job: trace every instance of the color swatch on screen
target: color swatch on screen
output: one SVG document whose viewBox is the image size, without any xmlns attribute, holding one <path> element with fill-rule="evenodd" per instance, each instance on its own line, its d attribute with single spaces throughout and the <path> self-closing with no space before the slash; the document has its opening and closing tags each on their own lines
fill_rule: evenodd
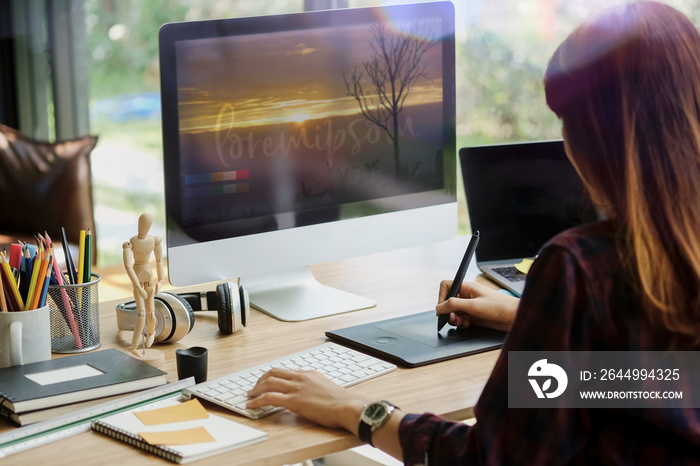
<svg viewBox="0 0 700 466">
<path fill-rule="evenodd" d="M 241 183 L 239 184 L 233 184 L 215 185 L 191 187 L 185 188 L 185 196 L 190 197 L 207 195 L 230 194 L 249 192 L 249 183 Z"/>
<path fill-rule="evenodd" d="M 249 183 L 229 183 L 221 184 L 224 182 L 247 180 L 249 179 L 249 170 L 233 170 L 233 171 L 209 173 L 189 175 L 185 175 L 185 197 L 191 197 L 211 195 L 230 194 L 249 192 Z"/>
<path fill-rule="evenodd" d="M 233 170 L 233 171 L 209 173 L 192 175 L 185 175 L 185 185 L 229 181 L 234 181 L 248 179 L 249 177 L 249 170 Z"/>
</svg>

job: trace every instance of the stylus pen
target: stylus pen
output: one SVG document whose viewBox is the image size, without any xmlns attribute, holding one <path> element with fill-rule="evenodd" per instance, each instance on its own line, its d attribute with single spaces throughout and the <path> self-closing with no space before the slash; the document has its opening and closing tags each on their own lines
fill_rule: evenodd
<svg viewBox="0 0 700 466">
<path fill-rule="evenodd" d="M 473 257 L 481 235 L 477 229 L 473 234 L 460 264 L 453 282 L 449 291 L 446 297 L 446 300 L 457 296 L 465 276 L 470 263 Z M 440 332 L 443 327 L 449 322 L 449 314 L 442 314 L 438 316 L 437 332 Z"/>
</svg>

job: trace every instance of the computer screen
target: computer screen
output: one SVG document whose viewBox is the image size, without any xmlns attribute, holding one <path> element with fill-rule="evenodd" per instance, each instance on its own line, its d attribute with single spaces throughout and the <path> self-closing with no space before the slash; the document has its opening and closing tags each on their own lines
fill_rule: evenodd
<svg viewBox="0 0 700 466">
<path fill-rule="evenodd" d="M 446 239 L 456 233 L 455 171 L 454 22 L 453 5 L 448 2 L 428 3 L 166 24 L 160 31 L 160 56 L 168 259 L 171 283 L 183 285 L 240 277 L 250 288 L 252 304 L 268 312 L 260 303 L 286 280 L 277 273 L 321 262 Z"/>
</svg>

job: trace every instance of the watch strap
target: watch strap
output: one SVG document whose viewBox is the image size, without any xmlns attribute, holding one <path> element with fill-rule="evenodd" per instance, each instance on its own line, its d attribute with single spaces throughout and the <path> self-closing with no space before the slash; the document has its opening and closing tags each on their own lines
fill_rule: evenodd
<svg viewBox="0 0 700 466">
<path fill-rule="evenodd" d="M 370 445 L 373 446 L 372 441 L 372 430 L 371 425 L 365 422 L 361 419 L 359 424 L 358 431 L 358 435 L 361 441 Z"/>
</svg>

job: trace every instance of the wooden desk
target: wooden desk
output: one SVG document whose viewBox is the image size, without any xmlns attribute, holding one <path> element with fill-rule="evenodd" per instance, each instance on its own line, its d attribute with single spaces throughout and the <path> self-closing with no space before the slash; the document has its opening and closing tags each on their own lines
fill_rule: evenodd
<svg viewBox="0 0 700 466">
<path fill-rule="evenodd" d="M 367 256 L 315 266 L 313 270 L 320 282 L 377 299 L 378 305 L 374 308 L 298 323 L 280 322 L 256 310 L 251 311 L 251 322 L 241 333 L 225 336 L 219 332 L 215 312 L 198 313 L 193 331 L 179 343 L 156 346 L 166 354 L 166 362 L 162 369 L 167 372 L 169 381 L 177 380 L 174 352 L 179 348 L 202 346 L 209 348 L 209 378 L 213 379 L 250 366 L 323 343 L 325 331 L 428 310 L 436 305 L 439 280 L 453 278 L 467 244 L 468 237 L 459 237 L 454 240 L 429 246 Z M 434 412 L 453 420 L 468 418 L 496 361 L 498 350 L 413 369 L 402 369 L 349 388 L 372 398 L 390 400 L 407 412 Z M 214 405 L 206 404 L 207 409 L 269 433 L 269 440 L 197 462 L 198 465 L 264 464 L 270 465 L 295 463 L 361 445 L 360 441 L 344 431 L 321 428 L 287 411 L 256 421 L 233 414 Z M 93 432 L 87 432 L 1 459 L 3 466 L 32 464 L 47 466 L 93 464 L 168 464 L 165 460 Z M 129 344 L 132 332 L 117 332 L 114 308 L 118 301 L 101 302 L 101 331 L 102 349 L 114 347 L 125 349 Z M 12 428 L 0 420 L 0 432 Z M 196 289 L 214 289 L 213 285 Z"/>
</svg>

